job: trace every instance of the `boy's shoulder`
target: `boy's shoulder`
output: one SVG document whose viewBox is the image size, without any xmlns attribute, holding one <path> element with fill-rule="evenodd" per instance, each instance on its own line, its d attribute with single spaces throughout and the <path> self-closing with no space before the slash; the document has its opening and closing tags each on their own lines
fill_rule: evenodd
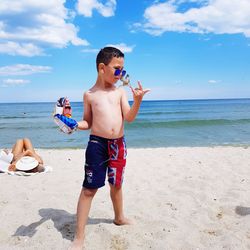
<svg viewBox="0 0 250 250">
<path fill-rule="evenodd" d="M 89 99 L 91 96 L 91 90 L 87 90 L 83 93 L 83 97 L 84 101 L 90 100 Z"/>
<path fill-rule="evenodd" d="M 93 86 L 89 89 L 84 92 L 84 95 L 89 95 L 95 92 L 96 90 L 95 84 L 94 86 Z"/>
<path fill-rule="evenodd" d="M 95 87 L 97 86 L 94 86 L 84 92 L 84 99 L 90 99 L 95 98 L 95 94 L 99 89 Z"/>
</svg>

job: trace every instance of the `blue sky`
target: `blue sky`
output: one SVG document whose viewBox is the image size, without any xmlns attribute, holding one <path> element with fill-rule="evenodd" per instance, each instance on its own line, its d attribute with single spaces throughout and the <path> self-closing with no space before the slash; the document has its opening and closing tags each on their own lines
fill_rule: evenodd
<svg viewBox="0 0 250 250">
<path fill-rule="evenodd" d="M 104 1 L 92 0 L 73 0 L 69 1 L 59 0 L 44 1 L 40 0 L 0 0 L 0 102 L 20 102 L 55 101 L 61 96 L 68 96 L 71 101 L 81 101 L 83 92 L 90 88 L 95 82 L 96 78 L 95 57 L 100 48 L 110 45 L 120 48 L 125 54 L 125 67 L 131 78 L 132 85 L 136 86 L 139 79 L 145 88 L 152 88 L 144 99 L 193 99 L 216 98 L 250 98 L 250 17 L 250 0 L 213 0 L 123 1 L 108 0 Z"/>
</svg>

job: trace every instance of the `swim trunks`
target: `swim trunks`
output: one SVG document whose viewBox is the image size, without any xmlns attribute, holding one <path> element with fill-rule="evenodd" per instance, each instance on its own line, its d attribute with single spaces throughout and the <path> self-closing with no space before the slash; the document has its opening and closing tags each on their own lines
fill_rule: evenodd
<svg viewBox="0 0 250 250">
<path fill-rule="evenodd" d="M 126 157 L 127 153 L 125 139 L 123 137 L 116 139 L 109 139 L 93 135 L 90 135 L 88 145 L 85 154 L 85 175 L 83 183 L 83 187 L 91 189 L 92 188 L 99 188 L 105 185 L 106 172 L 108 176 L 108 182 L 113 185 L 118 187 L 122 185 L 125 165 L 126 165 Z"/>
</svg>

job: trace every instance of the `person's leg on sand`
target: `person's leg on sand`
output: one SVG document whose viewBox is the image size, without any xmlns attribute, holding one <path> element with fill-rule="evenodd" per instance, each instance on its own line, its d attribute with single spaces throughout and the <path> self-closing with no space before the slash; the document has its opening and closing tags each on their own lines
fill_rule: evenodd
<svg viewBox="0 0 250 250">
<path fill-rule="evenodd" d="M 34 147 L 33 146 L 30 140 L 31 139 L 25 138 L 23 140 L 24 145 L 24 149 L 27 150 L 29 150 L 33 152 L 34 154 L 35 152 Z"/>
<path fill-rule="evenodd" d="M 13 145 L 11 153 L 13 154 L 13 157 L 12 162 L 14 162 L 21 157 L 22 157 L 24 148 L 24 143 L 23 139 L 17 139 L 15 144 Z"/>
<path fill-rule="evenodd" d="M 114 221 L 113 221 L 115 225 L 127 225 L 132 224 L 131 220 L 130 220 L 124 216 L 123 207 L 123 201 L 122 186 L 117 186 L 110 184 L 110 194 L 113 205 L 114 213 Z"/>
<path fill-rule="evenodd" d="M 96 193 L 98 189 L 90 189 L 82 188 L 79 198 L 77 208 L 77 214 L 76 231 L 74 239 L 72 244 L 69 249 L 72 250 L 79 250 L 83 248 L 85 227 L 87 223 L 89 213 L 91 205 L 93 198 Z"/>
<path fill-rule="evenodd" d="M 14 144 L 12 148 L 12 152 L 14 156 L 18 155 L 22 153 L 24 148 L 24 144 L 23 139 L 17 139 L 15 144 Z"/>
<path fill-rule="evenodd" d="M 35 158 L 39 163 L 43 165 L 43 159 L 36 153 L 31 141 L 29 140 L 31 139 L 25 138 L 23 140 L 24 148 L 25 152 L 24 150 L 23 156 L 30 156 Z M 41 171 L 40 171 L 41 173 L 44 169 L 45 168 L 41 167 Z"/>
</svg>

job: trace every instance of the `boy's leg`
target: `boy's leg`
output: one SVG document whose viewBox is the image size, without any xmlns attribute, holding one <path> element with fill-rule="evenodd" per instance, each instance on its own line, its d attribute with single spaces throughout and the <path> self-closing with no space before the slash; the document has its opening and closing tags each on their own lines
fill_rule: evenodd
<svg viewBox="0 0 250 250">
<path fill-rule="evenodd" d="M 69 249 L 71 250 L 82 249 L 84 240 L 84 235 L 85 227 L 87 223 L 89 213 L 91 205 L 92 200 L 98 189 L 90 189 L 82 188 L 79 198 L 77 208 L 77 217 L 76 232 L 73 243 Z"/>
<path fill-rule="evenodd" d="M 122 186 L 124 171 L 126 163 L 126 157 L 127 153 L 125 140 L 124 137 L 114 140 L 110 140 L 108 144 L 108 151 L 110 158 L 108 168 L 108 179 L 110 186 L 110 194 L 113 205 L 114 213 L 115 214 L 114 223 L 117 225 L 121 225 L 132 224 L 131 221 L 124 216 L 123 207 L 123 201 Z"/>
<path fill-rule="evenodd" d="M 90 140 L 89 140 L 87 148 L 85 152 L 85 175 L 82 190 L 78 201 L 77 210 L 77 218 L 76 233 L 72 245 L 70 249 L 73 250 L 78 249 L 82 249 L 84 240 L 84 233 L 87 222 L 92 200 L 98 189 L 99 188 L 105 185 L 106 165 L 107 157 L 105 149 L 105 143 L 102 138 L 96 136 L 90 135 Z"/>
<path fill-rule="evenodd" d="M 113 205 L 114 213 L 115 217 L 114 220 L 114 224 L 119 225 L 127 225 L 132 224 L 132 222 L 124 216 L 123 207 L 123 201 L 122 186 L 117 186 L 110 184 L 110 194 Z"/>
</svg>

